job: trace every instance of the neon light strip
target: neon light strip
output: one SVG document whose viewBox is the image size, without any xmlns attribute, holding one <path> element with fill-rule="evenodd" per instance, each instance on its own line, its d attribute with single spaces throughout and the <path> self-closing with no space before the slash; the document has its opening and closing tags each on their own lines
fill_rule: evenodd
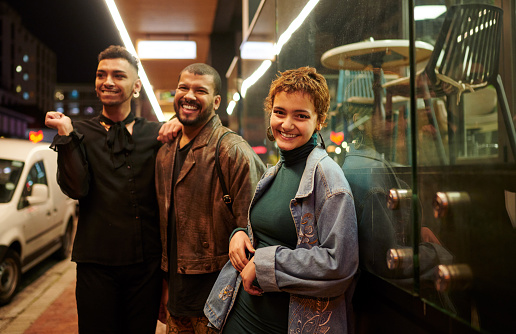
<svg viewBox="0 0 516 334">
<path fill-rule="evenodd" d="M 278 55 L 281 51 L 282 47 L 286 44 L 291 37 L 294 32 L 299 28 L 320 0 L 310 0 L 305 6 L 299 15 L 292 22 L 284 33 L 280 37 L 277 44 L 275 46 L 275 54 Z"/>
<path fill-rule="evenodd" d="M 115 0 L 105 0 L 107 6 L 123 41 L 124 45 L 130 53 L 137 57 L 137 54 L 132 42 L 121 17 L 114 1 Z M 156 116 L 159 121 L 164 121 L 165 119 L 160 106 L 154 93 L 152 87 L 143 67 L 140 61 L 138 64 L 140 79 L 149 99 L 150 102 Z"/>
<path fill-rule="evenodd" d="M 226 110 L 228 115 L 231 115 L 232 114 L 234 109 L 236 106 L 236 101 L 232 100 L 231 100 L 228 105 L 227 110 Z"/>
<path fill-rule="evenodd" d="M 257 70 L 242 83 L 240 96 L 245 97 L 246 95 L 247 90 L 258 81 L 272 64 L 273 63 L 269 60 L 264 60 Z"/>
</svg>

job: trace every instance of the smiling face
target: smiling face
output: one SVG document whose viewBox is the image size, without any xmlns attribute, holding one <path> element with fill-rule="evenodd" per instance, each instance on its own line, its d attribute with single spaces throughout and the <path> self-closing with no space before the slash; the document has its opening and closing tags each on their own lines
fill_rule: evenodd
<svg viewBox="0 0 516 334">
<path fill-rule="evenodd" d="M 275 94 L 272 112 L 270 120 L 271 129 L 279 148 L 286 151 L 292 150 L 301 146 L 307 143 L 316 130 L 319 130 L 321 126 L 319 123 L 315 107 L 309 95 L 299 91 L 298 92 L 288 93 L 283 91 Z"/>
<path fill-rule="evenodd" d="M 180 77 L 174 100 L 174 106 L 178 119 L 184 126 L 198 128 L 202 126 L 214 115 L 220 104 L 221 99 L 220 95 L 215 95 L 215 87 L 212 75 L 198 75 L 184 70 Z"/>
<path fill-rule="evenodd" d="M 112 59 L 104 59 L 99 62 L 96 74 L 95 86 L 97 95 L 104 106 L 112 107 L 113 106 L 130 106 L 131 99 L 134 92 L 139 92 L 141 88 L 141 83 L 136 70 L 126 59 L 120 58 L 116 58 Z"/>
</svg>

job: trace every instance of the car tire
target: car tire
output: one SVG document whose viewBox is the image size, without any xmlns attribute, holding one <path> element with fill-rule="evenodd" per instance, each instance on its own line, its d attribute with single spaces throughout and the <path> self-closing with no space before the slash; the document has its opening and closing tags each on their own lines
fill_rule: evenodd
<svg viewBox="0 0 516 334">
<path fill-rule="evenodd" d="M 57 250 L 55 254 L 57 258 L 61 260 L 66 259 L 71 255 L 71 247 L 73 239 L 73 221 L 70 219 L 66 228 L 65 232 L 61 237 L 61 247 Z"/>
<path fill-rule="evenodd" d="M 4 258 L 0 263 L 0 305 L 4 305 L 10 302 L 13 297 L 16 293 L 21 279 L 21 269 L 20 258 L 17 252 L 13 250 L 8 250 Z"/>
</svg>

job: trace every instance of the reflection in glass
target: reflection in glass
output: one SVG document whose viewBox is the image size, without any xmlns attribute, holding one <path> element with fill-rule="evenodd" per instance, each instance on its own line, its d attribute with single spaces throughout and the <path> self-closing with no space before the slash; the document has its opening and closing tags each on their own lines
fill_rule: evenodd
<svg viewBox="0 0 516 334">
<path fill-rule="evenodd" d="M 322 132 L 330 156 L 342 165 L 355 196 L 357 213 L 360 223 L 361 260 L 362 268 L 401 288 L 381 296 L 397 300 L 408 289 L 427 305 L 432 305 L 475 328 L 490 332 L 514 332 L 516 325 L 513 309 L 507 307 L 516 297 L 513 281 L 516 276 L 516 183 L 514 117 L 514 95 L 513 46 L 514 6 L 512 2 L 484 0 L 414 0 L 416 9 L 422 5 L 446 6 L 446 12 L 410 22 L 408 2 L 399 0 L 376 1 L 366 0 L 326 0 L 319 2 L 282 48 L 263 77 L 249 89 L 239 104 L 243 114 L 241 122 L 247 134 L 257 133 L 270 151 L 267 160 L 275 148 L 265 138 L 262 104 L 268 86 L 277 72 L 308 65 L 316 67 L 326 78 L 332 97 L 327 130 Z M 413 23 L 415 27 L 415 42 L 429 47 L 420 48 L 430 52 L 425 59 L 417 58 L 412 72 L 417 73 L 416 94 L 411 97 L 407 85 L 400 87 L 400 80 L 409 83 L 409 59 L 401 59 L 402 53 L 384 49 L 386 59 L 404 60 L 398 67 L 375 66 L 368 55 L 355 58 L 365 65 L 359 68 L 344 68 L 349 59 L 341 58 L 342 65 L 335 67 L 325 65 L 323 55 L 331 50 L 392 40 L 405 41 L 408 49 L 409 30 Z M 276 42 L 309 1 L 267 1 L 248 40 Z M 483 11 L 456 25 L 455 30 L 469 27 L 468 36 L 455 32 L 443 34 L 456 37 L 442 46 L 455 48 L 460 56 L 441 58 L 440 31 L 447 31 L 448 16 L 457 11 L 453 5 L 470 3 L 495 5 L 502 8 L 504 17 L 482 25 L 474 22 L 485 17 Z M 496 38 L 472 44 L 473 38 L 501 27 L 501 45 L 487 48 Z M 261 62 L 241 59 L 241 78 L 246 78 L 256 70 Z M 495 61 L 493 71 L 484 72 L 491 65 L 480 65 L 480 60 L 489 53 Z M 425 84 L 420 78 L 425 75 L 429 77 Z M 485 83 L 489 75 L 494 79 Z M 476 54 L 474 61 L 467 58 Z"/>
</svg>

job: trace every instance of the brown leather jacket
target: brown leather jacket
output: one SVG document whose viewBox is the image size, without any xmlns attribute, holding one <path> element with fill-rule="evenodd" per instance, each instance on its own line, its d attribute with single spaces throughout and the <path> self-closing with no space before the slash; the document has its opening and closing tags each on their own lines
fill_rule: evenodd
<svg viewBox="0 0 516 334">
<path fill-rule="evenodd" d="M 188 154 L 173 190 L 171 182 L 176 151 L 179 136 L 172 142 L 163 146 L 159 151 L 156 162 L 156 185 L 160 214 L 160 229 L 163 248 L 162 269 L 168 272 L 167 232 L 170 202 L 170 195 L 174 196 L 178 252 L 178 272 L 185 274 L 198 274 L 219 271 L 228 260 L 229 236 L 236 227 L 247 227 L 247 217 L 249 205 L 257 183 L 265 169 L 264 164 L 244 139 L 236 134 L 229 134 L 222 139 L 219 155 L 226 186 L 233 201 L 233 216 L 222 199 L 222 192 L 215 165 L 215 153 L 218 140 L 222 134 L 230 130 L 221 124 L 219 117 L 215 115 L 198 134 L 192 147 Z"/>
</svg>

